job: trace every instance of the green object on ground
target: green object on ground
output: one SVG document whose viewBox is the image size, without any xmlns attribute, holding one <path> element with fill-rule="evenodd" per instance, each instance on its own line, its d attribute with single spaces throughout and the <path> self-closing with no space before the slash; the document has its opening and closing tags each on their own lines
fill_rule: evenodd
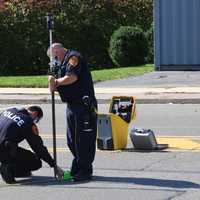
<svg viewBox="0 0 200 200">
<path fill-rule="evenodd" d="M 63 180 L 67 181 L 72 179 L 73 178 L 70 173 L 69 171 L 64 171 L 64 173 Z"/>
</svg>

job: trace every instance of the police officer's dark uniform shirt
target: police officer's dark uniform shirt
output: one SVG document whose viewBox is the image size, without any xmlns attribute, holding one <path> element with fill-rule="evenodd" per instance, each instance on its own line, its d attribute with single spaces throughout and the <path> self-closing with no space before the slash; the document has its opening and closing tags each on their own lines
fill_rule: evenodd
<svg viewBox="0 0 200 200">
<path fill-rule="evenodd" d="M 43 142 L 40 136 L 32 132 L 32 127 L 34 126 L 34 122 L 29 114 L 26 109 L 24 109 L 10 108 L 1 113 L 0 118 L 0 146 L 1 144 L 2 146 L 5 141 L 9 141 L 14 143 L 17 144 L 26 139 L 28 143 L 39 158 L 43 159 L 46 162 L 52 167 L 54 166 L 54 161 L 48 152 L 47 148 L 43 145 Z"/>
<path fill-rule="evenodd" d="M 67 140 L 68 146 L 74 157 L 72 164 L 71 173 L 74 175 L 78 174 L 82 174 L 82 176 L 90 176 L 92 173 L 92 163 L 94 159 L 96 147 L 96 113 L 88 108 L 84 105 L 83 97 L 88 95 L 91 105 L 97 107 L 97 102 L 94 93 L 94 89 L 91 74 L 89 70 L 86 62 L 83 58 L 79 52 L 72 50 L 67 50 L 65 57 L 58 74 L 58 78 L 72 75 L 72 74 L 77 76 L 77 79 L 74 83 L 57 87 L 57 89 L 63 102 L 67 102 L 67 106 L 66 111 L 68 128 L 67 126 Z M 89 124 L 86 128 L 85 124 Z"/>
<path fill-rule="evenodd" d="M 80 100 L 81 100 L 83 96 L 87 95 L 92 99 L 90 100 L 95 100 L 94 93 L 93 83 L 90 71 L 89 70 L 86 61 L 85 61 L 80 53 L 76 51 L 72 50 L 67 50 L 64 61 L 58 73 L 58 78 L 73 74 L 77 76 L 77 81 L 69 85 L 59 86 L 57 89 L 61 98 L 63 102 L 71 103 L 75 103 Z M 78 64 L 75 66 L 70 65 L 69 60 L 73 56 L 77 58 Z"/>
</svg>

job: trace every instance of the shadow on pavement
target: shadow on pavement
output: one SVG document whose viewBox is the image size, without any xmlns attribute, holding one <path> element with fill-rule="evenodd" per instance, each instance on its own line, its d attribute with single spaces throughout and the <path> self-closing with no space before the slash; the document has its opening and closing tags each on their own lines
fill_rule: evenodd
<svg viewBox="0 0 200 200">
<path fill-rule="evenodd" d="M 73 185 L 79 183 L 77 184 L 87 183 L 88 181 L 77 182 L 69 181 L 59 181 L 54 178 L 55 177 L 49 176 L 33 176 L 28 178 L 17 180 L 17 184 L 20 185 L 26 186 L 24 185 L 38 186 L 42 185 L 42 186 L 59 185 Z"/>
<path fill-rule="evenodd" d="M 187 188 L 191 188 L 195 189 L 200 188 L 200 185 L 192 182 L 179 180 L 169 180 L 159 179 L 145 178 L 120 177 L 114 177 L 98 176 L 94 176 L 94 181 L 108 182 L 119 183 L 125 183 L 141 185 L 146 186 L 156 186 L 160 187 L 177 188 L 178 189 L 183 188 L 181 189 Z"/>
<path fill-rule="evenodd" d="M 200 185 L 189 181 L 177 180 L 171 180 L 146 178 L 142 178 L 122 177 L 117 177 L 99 176 L 94 176 L 92 182 L 107 182 L 111 183 L 120 184 L 124 183 L 127 184 L 131 184 L 147 186 L 154 186 L 166 188 L 187 189 L 185 188 L 199 189 Z M 32 176 L 31 178 L 23 179 L 17 181 L 18 185 L 29 186 L 38 186 L 43 185 L 41 186 L 60 185 L 68 185 L 83 184 L 88 182 L 83 182 L 63 181 L 56 181 L 54 177 L 44 176 Z"/>
</svg>

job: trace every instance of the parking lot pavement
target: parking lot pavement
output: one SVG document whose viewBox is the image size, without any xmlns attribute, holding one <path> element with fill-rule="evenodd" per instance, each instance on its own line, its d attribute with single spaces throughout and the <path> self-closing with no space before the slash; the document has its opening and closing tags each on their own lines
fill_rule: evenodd
<svg viewBox="0 0 200 200">
<path fill-rule="evenodd" d="M 15 198 L 16 196 L 23 200 L 26 199 L 48 199 L 52 200 L 57 198 L 61 200 L 68 199 L 74 200 L 78 199 L 99 200 L 104 198 L 121 200 L 126 199 L 130 200 L 135 199 L 139 199 L 144 200 L 148 199 L 152 200 L 179 199 L 199 199 L 200 193 L 200 178 L 198 162 L 199 158 L 199 153 L 193 152 L 186 152 L 182 153 L 172 152 L 153 152 L 149 153 L 133 152 L 102 152 L 97 152 L 97 153 L 94 165 L 94 176 L 93 181 L 89 182 L 76 183 L 70 182 L 59 182 L 54 180 L 53 175 L 53 170 L 45 165 L 42 169 L 34 173 L 33 177 L 29 179 L 18 179 L 18 184 L 10 186 L 0 181 L 0 188 L 1 198 L 7 200 Z M 59 164 L 64 168 L 69 168 L 70 153 L 59 153 Z"/>
<path fill-rule="evenodd" d="M 53 174 L 53 169 L 50 169 L 44 162 L 43 168 L 33 173 L 32 177 L 24 179 L 17 179 L 18 183 L 14 185 L 7 185 L 0 178 L 0 191 L 1 199 L 6 200 L 18 199 L 23 200 L 27 199 L 32 200 L 39 199 L 58 200 L 100 200 L 104 199 L 127 200 L 200 200 L 200 141 L 198 136 L 191 137 L 187 136 L 172 137 L 157 135 L 158 143 L 168 143 L 170 148 L 163 151 L 153 151 L 149 152 L 141 151 L 133 151 L 131 142 L 129 140 L 127 149 L 122 151 L 97 151 L 94 166 L 94 179 L 90 182 L 75 183 L 71 182 L 59 182 L 54 179 Z M 119 94 L 136 96 L 139 101 L 146 100 L 147 103 L 163 102 L 175 100 L 179 103 L 195 102 L 196 103 L 200 102 L 199 76 L 199 72 L 153 72 L 139 77 L 118 81 L 105 82 L 96 85 L 97 91 L 98 99 L 108 99 L 114 95 Z M 34 102 L 50 102 L 48 94 L 31 95 L 30 93 L 17 95 L 10 90 L 10 94 L 5 94 L 6 88 L 0 94 L 1 103 L 23 103 L 35 100 Z M 71 164 L 72 157 L 64 142 L 59 142 L 59 140 L 63 140 L 64 136 L 60 135 L 58 138 L 58 164 L 64 169 L 69 169 Z M 48 147 L 52 152 L 51 136 L 45 135 L 44 139 Z M 124 87 L 117 92 L 113 87 Z M 106 93 L 104 87 L 109 87 L 112 89 Z M 149 89 L 145 91 L 146 85 Z M 185 89 L 189 86 L 189 90 Z M 34 92 L 39 90 L 34 89 Z M 27 91 L 23 89 L 21 91 Z"/>
<path fill-rule="evenodd" d="M 72 182 L 59 182 L 54 179 L 53 174 L 53 169 L 49 168 L 47 164 L 43 163 L 43 168 L 33 173 L 33 177 L 29 178 L 17 179 L 18 183 L 15 185 L 6 185 L 0 178 L 0 194 L 2 199 L 9 200 L 16 198 L 16 197 L 22 200 L 29 199 L 44 199 L 53 200 L 57 199 L 62 200 L 66 199 L 73 200 L 81 199 L 82 200 L 92 200 L 113 199 L 122 200 L 126 199 L 131 200 L 135 199 L 146 200 L 162 200 L 171 199 L 175 200 L 190 199 L 199 199 L 200 195 L 200 175 L 199 171 L 200 165 L 200 152 L 196 150 L 180 149 L 168 149 L 164 151 L 142 152 L 133 151 L 131 142 L 129 140 L 127 149 L 122 151 L 103 151 L 97 150 L 97 152 L 94 164 L 94 176 L 91 182 L 74 183 Z M 70 168 L 71 160 L 72 160 L 71 153 L 63 146 L 59 142 L 59 138 L 63 139 L 64 136 L 60 135 L 58 138 L 58 162 L 61 167 L 66 170 Z M 46 143 L 52 136 L 45 135 L 44 139 Z M 159 139 L 167 139 L 163 137 L 157 137 L 158 141 L 163 142 Z M 48 146 L 51 151 L 51 146 L 49 143 Z"/>
</svg>

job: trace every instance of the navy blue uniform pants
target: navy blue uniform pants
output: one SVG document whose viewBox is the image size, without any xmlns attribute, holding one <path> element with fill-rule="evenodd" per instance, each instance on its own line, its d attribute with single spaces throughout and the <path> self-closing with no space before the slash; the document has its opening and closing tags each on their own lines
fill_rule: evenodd
<svg viewBox="0 0 200 200">
<path fill-rule="evenodd" d="M 14 173 L 17 176 L 23 175 L 25 172 L 30 171 L 28 172 L 32 171 L 37 170 L 42 167 L 42 163 L 40 159 L 33 153 L 30 151 L 20 147 L 17 147 L 17 148 L 14 154 L 10 153 L 10 151 L 6 148 L 1 148 L 0 155 L 0 162 L 3 164 L 7 164 L 12 166 Z"/>
<path fill-rule="evenodd" d="M 90 121 L 89 128 L 84 126 L 84 122 L 85 118 L 84 118 L 88 113 L 88 111 L 83 104 L 68 104 L 66 109 L 67 125 L 67 140 L 68 146 L 72 153 L 74 157 L 73 162 L 72 160 L 71 174 L 73 175 L 81 173 L 83 175 L 92 175 L 93 171 L 92 163 L 93 163 L 95 155 L 96 147 L 97 125 L 97 114 L 94 112 L 90 112 Z"/>
</svg>

